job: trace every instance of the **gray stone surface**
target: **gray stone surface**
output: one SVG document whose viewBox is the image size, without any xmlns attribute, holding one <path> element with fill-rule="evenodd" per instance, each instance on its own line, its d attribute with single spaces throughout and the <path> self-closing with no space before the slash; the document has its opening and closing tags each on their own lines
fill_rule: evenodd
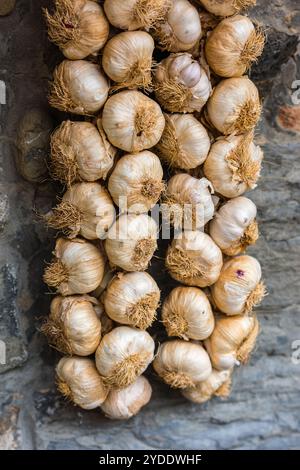
<svg viewBox="0 0 300 470">
<path fill-rule="evenodd" d="M 250 194 L 258 207 L 261 232 L 260 241 L 250 251 L 260 259 L 269 293 L 258 312 L 261 323 L 261 331 L 256 350 L 249 365 L 236 370 L 231 397 L 225 401 L 216 398 L 201 407 L 188 403 L 176 392 L 170 390 L 157 379 L 152 370 L 148 372 L 154 387 L 153 399 L 140 415 L 128 422 L 110 422 L 98 411 L 84 412 L 61 399 L 55 390 L 53 369 L 59 355 L 48 347 L 37 330 L 41 317 L 47 314 L 50 298 L 41 280 L 44 261 L 49 259 L 53 243 L 51 236 L 36 218 L 32 208 L 42 211 L 50 207 L 57 189 L 47 180 L 37 184 L 26 182 L 17 172 L 15 163 L 19 156 L 17 146 L 17 131 L 20 121 L 27 112 L 37 108 L 40 113 L 51 113 L 48 119 L 59 120 L 63 116 L 47 109 L 46 96 L 50 72 L 60 58 L 55 48 L 48 43 L 41 15 L 41 7 L 48 5 L 51 0 L 19 0 L 12 15 L 0 18 L 0 79 L 6 83 L 6 105 L 0 105 L 0 238 L 0 275 L 1 283 L 0 340 L 7 342 L 7 362 L 2 368 L 0 392 L 0 448 L 49 449 L 179 449 L 300 449 L 300 365 L 292 362 L 293 341 L 300 339 L 299 273 L 300 265 L 299 207 L 300 193 L 300 106 L 291 99 L 293 81 L 300 78 L 300 50 L 297 44 L 300 27 L 299 0 L 258 1 L 258 5 L 253 11 L 253 17 L 267 28 L 268 42 L 262 61 L 252 70 L 252 77 L 256 80 L 264 99 L 264 112 L 257 138 L 265 149 L 265 162 L 259 187 Z M 164 288 L 170 289 L 170 281 L 157 260 L 151 268 Z"/>
</svg>

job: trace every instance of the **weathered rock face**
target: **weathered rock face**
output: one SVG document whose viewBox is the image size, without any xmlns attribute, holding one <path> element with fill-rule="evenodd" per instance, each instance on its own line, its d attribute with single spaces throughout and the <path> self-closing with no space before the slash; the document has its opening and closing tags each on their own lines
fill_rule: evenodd
<svg viewBox="0 0 300 470">
<path fill-rule="evenodd" d="M 49 260 L 53 246 L 52 236 L 36 218 L 33 208 L 40 212 L 48 209 L 55 198 L 55 188 L 44 176 L 44 151 L 51 122 L 62 117 L 47 109 L 46 96 L 51 71 L 61 59 L 56 49 L 48 43 L 40 9 L 49 5 L 51 0 L 34 1 L 19 0 L 12 14 L 0 19 L 0 79 L 6 86 L 5 100 L 1 89 L 0 121 L 0 179 L 0 271 L 1 285 L 0 336 L 0 369 L 2 373 L 0 395 L 0 448 L 73 449 L 153 448 L 210 449 L 249 449 L 300 448 L 300 356 L 293 347 L 300 338 L 299 294 L 300 290 L 300 239 L 297 231 L 300 215 L 300 162 L 300 81 L 300 52 L 297 35 L 300 31 L 299 0 L 259 1 L 251 15 L 267 28 L 268 42 L 262 61 L 252 69 L 252 78 L 256 80 L 264 99 L 264 113 L 257 138 L 265 152 L 264 170 L 258 187 L 250 196 L 258 206 L 261 236 L 259 243 L 249 251 L 260 259 L 269 293 L 258 312 L 262 331 L 250 364 L 236 371 L 232 394 L 226 402 L 216 399 L 202 406 L 189 404 L 177 393 L 168 389 L 149 371 L 154 390 L 152 402 L 137 417 L 126 423 L 110 422 L 97 411 L 84 412 L 63 401 L 54 390 L 54 366 L 59 357 L 46 343 L 37 330 L 41 317 L 47 314 L 50 298 L 41 280 L 45 260 Z M 33 155 L 38 165 L 29 166 L 23 176 L 33 182 L 28 182 L 17 172 L 15 163 L 20 161 L 19 125 L 24 116 L 33 109 L 37 110 L 27 129 L 32 137 L 39 135 L 38 145 L 23 149 L 24 163 L 33 162 L 28 156 Z M 164 289 L 171 289 L 171 284 L 161 265 L 153 263 L 152 271 Z M 7 360 L 3 361 L 4 342 Z"/>
</svg>

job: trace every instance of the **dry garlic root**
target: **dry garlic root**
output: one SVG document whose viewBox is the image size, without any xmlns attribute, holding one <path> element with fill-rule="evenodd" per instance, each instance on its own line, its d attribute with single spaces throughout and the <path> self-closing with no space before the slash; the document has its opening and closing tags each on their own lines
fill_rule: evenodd
<svg viewBox="0 0 300 470">
<path fill-rule="evenodd" d="M 99 111 L 103 106 L 108 96 L 108 92 L 109 88 L 107 80 L 100 70 L 99 66 L 90 62 L 83 60 L 78 60 L 74 61 L 68 60 L 64 60 L 55 70 L 53 76 L 53 81 L 50 88 L 49 100 L 49 104 L 53 107 L 63 111 L 81 115 L 92 115 Z"/>
<path fill-rule="evenodd" d="M 219 278 L 212 287 L 212 293 L 213 299 L 218 309 L 222 312 L 228 315 L 237 315 L 250 314 L 255 306 L 259 305 L 266 293 L 266 289 L 261 279 L 261 268 L 259 262 L 253 257 L 246 255 L 240 255 L 225 262 L 222 268 Z"/>
<path fill-rule="evenodd" d="M 109 24 L 105 16 L 102 8 L 97 2 L 89 0 L 55 0 L 55 12 L 52 14 L 45 8 L 45 15 L 48 26 L 49 39 L 56 44 L 67 58 L 72 60 L 83 59 L 89 55 L 98 52 L 104 45 L 108 39 L 109 31 Z"/>
<path fill-rule="evenodd" d="M 118 273 L 109 284 L 104 295 L 104 304 L 107 315 L 116 322 L 136 327 L 142 329 L 146 329 L 152 324 L 156 317 L 156 311 L 159 305 L 160 297 L 160 291 L 158 286 L 154 279 L 147 273 L 143 272 L 133 272 L 129 273 Z"/>
<path fill-rule="evenodd" d="M 114 329 L 109 333 L 103 337 L 96 351 L 96 365 L 103 381 L 109 387 L 120 389 L 127 387 L 135 382 L 138 376 L 142 374 L 153 360 L 155 344 L 151 336 L 145 331 L 125 326 L 121 326 Z"/>
<path fill-rule="evenodd" d="M 210 336 L 214 328 L 214 318 L 211 306 L 206 296 L 203 291 L 196 287 L 178 287 L 173 289 L 165 301 L 162 308 L 162 320 L 169 336 L 177 336 L 183 339 L 204 340 Z"/>
<path fill-rule="evenodd" d="M 93 360 L 81 357 L 63 357 L 59 362 L 56 368 L 57 380 L 57 387 L 59 391 L 63 396 L 82 408 L 88 410 L 94 409 L 100 406 L 106 399 L 108 392 L 96 368 Z"/>
<path fill-rule="evenodd" d="M 82 294 L 89 293 L 96 289 L 101 282 L 104 274 L 105 260 L 101 251 L 92 244 L 82 239 L 76 239 L 69 240 L 60 237 L 56 242 L 54 253 L 55 258 L 49 266 L 45 269 L 44 276 L 44 282 L 50 287 L 56 288 L 59 293 L 63 295 Z"/>
<path fill-rule="evenodd" d="M 256 221 L 257 208 L 251 200 L 245 197 L 238 197 L 230 200 L 222 206 L 216 214 L 214 218 L 210 223 L 209 228 L 209 234 L 215 242 L 221 249 L 223 253 L 229 256 L 233 256 L 245 251 L 248 246 L 254 244 L 258 238 L 258 225 Z"/>
<path fill-rule="evenodd" d="M 102 122 L 104 130 L 108 138 L 113 145 L 127 152 L 138 152 L 152 147 L 157 144 L 161 137 L 165 124 L 165 120 L 162 111 L 157 103 L 140 92 L 131 90 L 133 91 L 122 91 L 110 97 L 104 105 Z"/>
<path fill-rule="evenodd" d="M 213 369 L 208 379 L 198 384 L 194 387 L 182 390 L 182 394 L 185 398 L 194 403 L 201 404 L 206 402 L 215 396 L 225 398 L 230 394 L 231 378 L 232 370 L 222 370 L 220 371 Z"/>
<path fill-rule="evenodd" d="M 174 239 L 168 249 L 166 259 L 166 266 L 171 276 L 176 280 L 183 284 L 191 286 L 204 287 L 214 284 L 219 278 L 223 262 L 221 250 L 207 234 L 199 231 L 185 231 L 180 238 Z"/>
<path fill-rule="evenodd" d="M 205 380 L 208 378 L 212 371 L 211 363 L 208 355 L 202 346 L 181 340 L 174 340 L 163 343 L 159 348 L 153 364 L 153 366 L 157 374 L 169 385 L 173 388 L 178 388 L 182 389 L 195 386 L 196 384 Z"/>
<path fill-rule="evenodd" d="M 158 201 L 162 192 L 165 187 L 163 180 L 163 170 L 159 158 L 153 153 L 149 151 L 144 151 L 139 153 L 125 155 L 118 161 L 108 181 L 108 189 L 115 203 L 123 211 L 138 213 L 148 212 Z"/>
<path fill-rule="evenodd" d="M 180 53 L 176 54 L 171 54 L 160 62 L 157 68 L 154 79 L 154 87 L 156 99 L 166 111 L 184 113 L 189 112 L 191 113 L 195 111 L 200 112 L 203 107 L 209 98 L 212 90 L 210 81 L 206 73 L 197 61 L 193 59 L 192 55 L 187 53 Z"/>
<path fill-rule="evenodd" d="M 234 15 L 245 9 L 253 6 L 256 4 L 256 0 L 199 0 L 199 4 L 200 3 L 210 12 L 217 16 L 226 17 Z"/>
</svg>

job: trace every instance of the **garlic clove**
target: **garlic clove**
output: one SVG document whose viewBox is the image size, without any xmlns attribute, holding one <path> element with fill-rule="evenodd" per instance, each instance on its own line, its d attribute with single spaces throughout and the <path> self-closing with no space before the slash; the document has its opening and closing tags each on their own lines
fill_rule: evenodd
<svg viewBox="0 0 300 470">
<path fill-rule="evenodd" d="M 194 403 L 201 404 L 206 402 L 215 396 L 224 398 L 228 397 L 230 392 L 231 382 L 231 378 L 232 370 L 223 370 L 219 371 L 213 368 L 212 372 L 205 382 L 204 381 L 196 385 L 196 387 L 189 388 L 182 390 L 182 394 L 185 398 Z"/>
</svg>

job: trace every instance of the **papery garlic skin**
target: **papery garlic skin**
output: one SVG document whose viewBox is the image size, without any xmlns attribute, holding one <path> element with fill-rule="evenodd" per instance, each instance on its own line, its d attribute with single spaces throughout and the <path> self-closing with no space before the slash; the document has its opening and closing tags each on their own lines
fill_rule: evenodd
<svg viewBox="0 0 300 470">
<path fill-rule="evenodd" d="M 153 360 L 155 344 L 151 336 L 145 331 L 125 326 L 121 326 L 114 329 L 109 333 L 103 337 L 96 351 L 96 366 L 105 384 L 114 388 L 121 389 L 127 387 L 133 383 L 138 376 L 142 374 Z"/>
<path fill-rule="evenodd" d="M 257 209 L 254 203 L 249 199 L 245 197 L 238 197 L 228 201 L 219 209 L 214 218 L 210 223 L 209 228 L 209 234 L 215 242 L 221 249 L 224 254 L 231 256 L 236 255 L 244 251 L 250 245 L 255 243 L 258 237 L 258 226 L 256 221 Z"/>
<path fill-rule="evenodd" d="M 261 267 L 259 263 L 254 257 L 246 255 L 240 255 L 225 262 L 223 266 L 219 277 L 216 283 L 211 288 L 213 300 L 220 311 L 230 316 L 235 315 L 247 314 L 251 313 L 253 307 L 259 304 L 266 293 L 264 284 L 261 281 Z"/>
<path fill-rule="evenodd" d="M 111 264 L 119 267 L 127 271 L 142 271 L 146 270 L 155 250 L 157 247 L 157 238 L 158 228 L 154 219 L 145 214 L 122 214 L 109 230 L 105 243 L 105 247 L 108 258 Z"/>
<path fill-rule="evenodd" d="M 200 231 L 184 231 L 179 239 L 174 239 L 168 249 L 166 259 L 166 266 L 172 278 L 188 286 L 205 287 L 214 284 L 219 278 L 223 262 L 222 253 L 220 249 L 208 235 Z"/>
<path fill-rule="evenodd" d="M 232 370 L 223 370 L 219 371 L 215 369 L 213 369 L 209 377 L 204 381 L 196 385 L 196 387 L 189 388 L 182 390 L 182 394 L 185 398 L 194 403 L 201 404 L 206 402 L 215 396 L 224 398 L 228 396 L 230 392 L 231 378 Z"/>
<path fill-rule="evenodd" d="M 53 81 L 50 88 L 49 100 L 49 104 L 53 107 L 63 111 L 81 115 L 92 115 L 99 111 L 107 100 L 109 87 L 106 79 L 100 70 L 99 66 L 90 62 L 83 60 L 78 60 L 74 61 L 68 60 L 64 60 L 61 64 L 56 67 L 53 76 Z"/>
<path fill-rule="evenodd" d="M 162 308 L 162 320 L 169 336 L 178 336 L 186 340 L 192 339 L 195 340 L 203 340 L 210 336 L 214 328 L 214 318 L 210 304 L 206 295 L 198 287 L 175 287 L 171 292 L 165 301 Z"/>
<path fill-rule="evenodd" d="M 199 2 L 210 12 L 217 16 L 226 17 L 234 15 L 238 13 L 242 10 L 253 6 L 256 4 L 256 0 L 200 0 Z"/>
<path fill-rule="evenodd" d="M 104 295 L 104 302 L 105 310 L 108 316 L 118 323 L 133 326 L 142 329 L 148 328 L 153 322 L 156 316 L 156 311 L 159 305 L 160 295 L 160 291 L 158 286 L 154 279 L 147 273 L 143 272 L 132 272 L 130 273 L 118 273 L 109 284 Z"/>
<path fill-rule="evenodd" d="M 181 340 L 172 340 L 164 343 L 160 345 L 156 356 L 153 363 L 153 366 L 157 374 L 169 385 L 173 388 L 183 388 L 192 387 L 208 378 L 212 370 L 211 363 L 208 355 L 202 346 Z"/>
<path fill-rule="evenodd" d="M 139 376 L 134 383 L 123 389 L 119 390 L 111 390 L 108 395 L 105 401 L 101 406 L 101 408 L 107 418 L 118 420 L 126 420 L 138 414 L 142 408 L 150 401 L 152 393 L 152 388 L 150 382 L 143 376 Z"/>
<path fill-rule="evenodd" d="M 79 357 L 73 356 L 75 357 L 65 357 L 61 358 L 56 368 L 58 390 L 67 398 L 82 408 L 88 410 L 94 409 L 100 406 L 106 399 L 108 392 L 95 366 L 94 361 L 88 358 Z"/>
<path fill-rule="evenodd" d="M 153 153 L 149 151 L 144 151 L 139 153 L 124 155 L 117 163 L 108 181 L 108 189 L 115 203 L 122 210 L 135 213 L 140 213 L 147 212 L 156 204 L 159 199 L 161 194 L 165 187 L 163 180 L 163 170 L 159 158 Z"/>
<path fill-rule="evenodd" d="M 113 145 L 125 151 L 135 153 L 150 148 L 157 144 L 161 137 L 165 124 L 165 120 L 162 111 L 157 103 L 140 92 L 132 90 L 133 91 L 122 91 L 110 97 L 104 106 L 103 113 L 102 122 L 104 130 L 108 138 Z"/>
</svg>

